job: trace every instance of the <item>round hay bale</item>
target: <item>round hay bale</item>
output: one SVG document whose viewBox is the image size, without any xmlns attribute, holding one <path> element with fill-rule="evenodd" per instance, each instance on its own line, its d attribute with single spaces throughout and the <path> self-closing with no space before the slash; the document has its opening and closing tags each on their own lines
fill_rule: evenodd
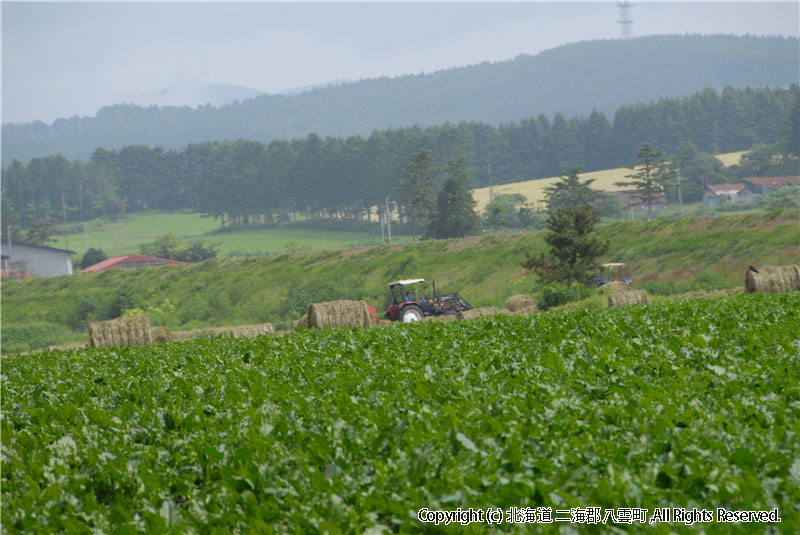
<svg viewBox="0 0 800 535">
<path fill-rule="evenodd" d="M 488 307 L 484 307 L 476 308 L 470 310 L 462 311 L 458 314 L 459 318 L 463 320 L 468 320 L 483 316 L 495 315 L 499 313 L 498 309 L 492 306 Z"/>
<path fill-rule="evenodd" d="M 89 330 L 89 343 L 90 347 L 115 347 L 129 345 L 146 345 L 152 342 L 149 319 L 146 315 L 128 318 L 120 318 L 99 322 L 90 323 Z"/>
<path fill-rule="evenodd" d="M 372 327 L 377 325 L 375 317 L 371 314 L 365 301 L 345 300 L 333 301 L 309 304 L 307 316 L 309 328 L 336 327 Z"/>
<path fill-rule="evenodd" d="M 648 296 L 645 290 L 632 290 L 630 291 L 608 295 L 608 308 L 615 308 L 625 306 L 639 304 L 649 304 Z"/>
<path fill-rule="evenodd" d="M 514 295 L 507 300 L 505 304 L 506 309 L 514 313 L 521 313 L 522 310 L 526 310 L 526 313 L 536 312 L 538 310 L 535 299 L 527 295 Z M 530 309 L 534 309 L 531 312 Z"/>
<path fill-rule="evenodd" d="M 747 293 L 782 293 L 800 290 L 800 268 L 796 266 L 769 266 L 761 268 L 756 271 L 749 269 L 746 274 L 745 281 L 745 289 Z"/>
<path fill-rule="evenodd" d="M 165 327 L 151 327 L 151 337 L 153 342 L 167 343 L 175 341 L 175 337 L 169 329 Z"/>
<path fill-rule="evenodd" d="M 597 291 L 601 294 L 613 294 L 633 291 L 633 288 L 628 284 L 624 282 L 616 281 L 612 281 L 601 286 Z"/>
<path fill-rule="evenodd" d="M 305 314 L 304 315 L 294 323 L 297 329 L 301 329 L 308 328 L 308 316 L 309 315 Z"/>
</svg>

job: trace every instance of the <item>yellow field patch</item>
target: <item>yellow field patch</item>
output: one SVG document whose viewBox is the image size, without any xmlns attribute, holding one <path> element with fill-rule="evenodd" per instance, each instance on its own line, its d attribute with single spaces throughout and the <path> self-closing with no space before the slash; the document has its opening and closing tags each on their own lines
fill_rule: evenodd
<svg viewBox="0 0 800 535">
<path fill-rule="evenodd" d="M 519 193 L 526 197 L 527 202 L 538 208 L 545 208 L 539 205 L 545 201 L 544 188 L 558 181 L 561 177 L 546 178 L 500 185 L 492 188 L 494 195 Z M 620 189 L 615 183 L 629 180 L 626 176 L 632 174 L 631 168 L 619 168 L 579 174 L 581 180 L 593 179 L 592 188 L 600 190 L 609 190 Z M 476 209 L 482 213 L 489 201 L 489 187 L 473 190 L 473 196 L 477 203 Z M 727 166 L 738 164 L 743 152 L 734 152 L 715 156 Z"/>
</svg>

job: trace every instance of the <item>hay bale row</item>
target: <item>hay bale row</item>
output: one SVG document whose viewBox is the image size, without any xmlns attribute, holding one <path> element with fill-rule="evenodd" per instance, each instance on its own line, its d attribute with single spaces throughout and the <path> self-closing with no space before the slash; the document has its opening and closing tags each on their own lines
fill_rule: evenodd
<svg viewBox="0 0 800 535">
<path fill-rule="evenodd" d="M 458 320 L 459 316 L 455 314 L 443 314 L 445 315 L 433 316 L 428 316 L 424 317 L 421 321 L 426 322 L 448 322 Z"/>
<path fill-rule="evenodd" d="M 489 307 L 485 307 L 475 308 L 468 310 L 459 312 L 458 317 L 463 320 L 468 320 L 483 316 L 496 315 L 501 312 L 495 307 L 491 306 Z"/>
<path fill-rule="evenodd" d="M 129 318 L 120 318 L 99 322 L 90 323 L 89 330 L 89 343 L 90 347 L 113 347 L 129 345 L 145 345 L 152 342 L 151 332 L 149 318 L 146 316 L 140 316 Z"/>
<path fill-rule="evenodd" d="M 648 296 L 645 290 L 632 290 L 615 294 L 608 294 L 608 308 L 614 308 L 625 306 L 639 304 L 649 304 Z"/>
<path fill-rule="evenodd" d="M 800 268 L 796 266 L 770 266 L 761 268 L 757 270 L 749 269 L 746 274 L 745 281 L 745 289 L 747 293 L 782 293 L 800 290 Z"/>
<path fill-rule="evenodd" d="M 529 314 L 538 312 L 538 308 L 535 299 L 526 295 L 514 295 L 509 298 L 504 305 L 507 310 L 515 314 Z"/>
<path fill-rule="evenodd" d="M 634 291 L 632 287 L 628 284 L 624 282 L 617 281 L 613 281 L 603 285 L 598 289 L 598 293 L 603 294 L 614 294 L 627 292 Z"/>
<path fill-rule="evenodd" d="M 265 334 L 274 334 L 274 327 L 269 323 L 259 324 L 206 328 L 201 328 L 184 331 L 177 331 L 173 333 L 174 338 L 180 340 L 202 336 L 213 336 L 226 335 L 234 338 L 245 337 L 256 337 Z"/>
<path fill-rule="evenodd" d="M 235 338 L 246 337 L 251 338 L 267 334 L 274 334 L 274 327 L 269 323 L 262 324 L 257 324 L 212 328 L 211 331 L 217 335 L 226 335 Z"/>
<path fill-rule="evenodd" d="M 368 308 L 366 301 L 344 300 L 337 301 L 333 301 L 310 304 L 308 309 L 307 320 L 308 327 L 322 328 L 323 326 L 332 327 L 372 327 L 378 325 Z"/>
</svg>

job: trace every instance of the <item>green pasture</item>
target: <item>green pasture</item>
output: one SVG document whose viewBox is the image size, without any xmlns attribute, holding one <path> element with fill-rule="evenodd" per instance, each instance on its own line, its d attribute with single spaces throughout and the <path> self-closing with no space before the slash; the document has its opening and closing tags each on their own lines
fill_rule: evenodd
<svg viewBox="0 0 800 535">
<path fill-rule="evenodd" d="M 85 236 L 82 225 L 67 225 L 60 230 L 69 232 L 59 236 L 47 244 L 55 247 L 68 249 L 77 252 L 72 262 L 79 263 L 87 248 L 100 248 L 109 256 L 128 254 L 139 252 L 139 245 L 151 242 L 168 233 L 176 234 L 186 241 L 200 241 L 206 244 L 218 244 L 218 258 L 225 258 L 231 255 L 239 256 L 353 247 L 381 244 L 380 226 L 370 231 L 357 231 L 298 228 L 290 226 L 270 227 L 260 226 L 233 230 L 221 229 L 218 220 L 193 213 L 149 213 L 127 216 L 116 221 L 106 222 L 96 221 L 87 223 Z M 408 241 L 408 237 L 395 235 L 392 242 Z"/>
</svg>

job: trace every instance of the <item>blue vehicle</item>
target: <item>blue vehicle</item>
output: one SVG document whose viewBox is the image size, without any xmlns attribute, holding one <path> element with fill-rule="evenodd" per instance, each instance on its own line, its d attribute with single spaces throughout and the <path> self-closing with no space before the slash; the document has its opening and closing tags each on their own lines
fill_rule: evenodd
<svg viewBox="0 0 800 535">
<path fill-rule="evenodd" d="M 600 270 L 595 272 L 595 276 L 596 286 L 599 287 L 612 282 L 621 282 L 632 286 L 632 280 L 628 269 L 625 263 L 608 263 L 606 264 L 602 264 Z"/>
</svg>

